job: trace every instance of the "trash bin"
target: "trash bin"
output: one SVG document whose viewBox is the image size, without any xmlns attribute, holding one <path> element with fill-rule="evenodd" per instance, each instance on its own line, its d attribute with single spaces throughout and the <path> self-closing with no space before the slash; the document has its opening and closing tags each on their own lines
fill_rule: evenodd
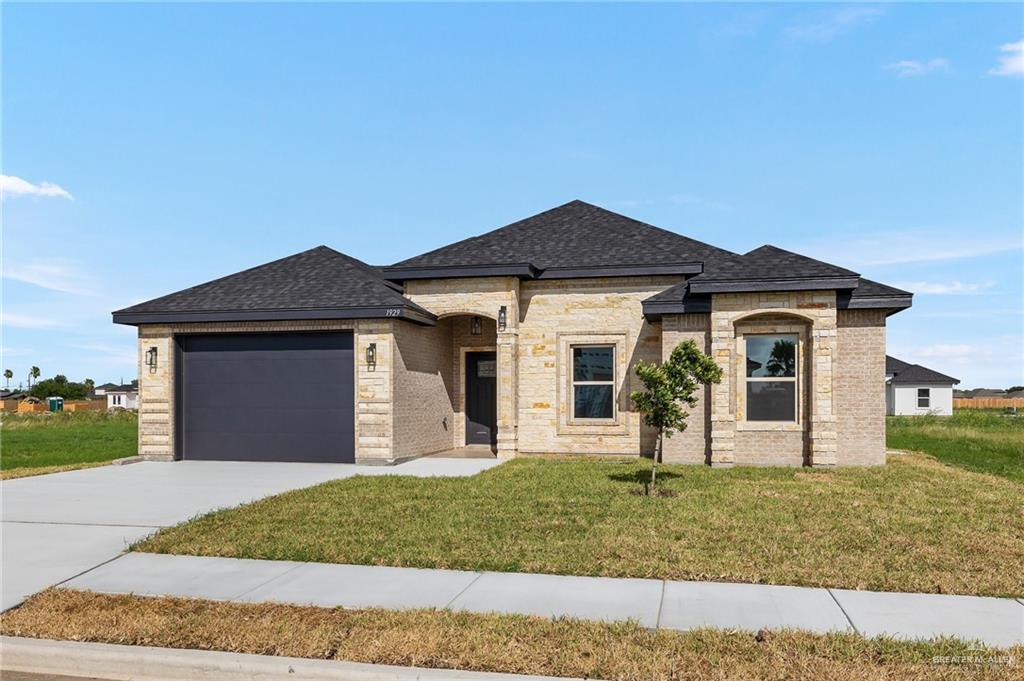
<svg viewBox="0 0 1024 681">
<path fill-rule="evenodd" d="M 48 397 L 47 400 L 48 404 L 48 408 L 50 412 L 62 412 L 63 410 L 64 398 L 60 397 Z"/>
</svg>

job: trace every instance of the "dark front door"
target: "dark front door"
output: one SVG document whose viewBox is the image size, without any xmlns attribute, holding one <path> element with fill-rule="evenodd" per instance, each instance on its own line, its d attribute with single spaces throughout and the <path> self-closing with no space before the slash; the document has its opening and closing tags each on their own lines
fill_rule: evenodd
<svg viewBox="0 0 1024 681">
<path fill-rule="evenodd" d="M 225 334 L 184 336 L 180 338 L 181 357 L 177 412 L 181 458 L 189 460 L 340 462 L 354 462 L 354 369 L 353 340 L 351 332 L 310 333 Z"/>
<path fill-rule="evenodd" d="M 496 413 L 497 407 L 496 384 L 496 352 L 468 352 L 466 356 L 466 444 L 488 444 L 492 445 L 496 443 Z"/>
</svg>

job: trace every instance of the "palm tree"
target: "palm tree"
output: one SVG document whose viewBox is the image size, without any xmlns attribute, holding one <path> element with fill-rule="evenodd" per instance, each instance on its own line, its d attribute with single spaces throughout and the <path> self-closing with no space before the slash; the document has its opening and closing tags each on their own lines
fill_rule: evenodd
<svg viewBox="0 0 1024 681">
<path fill-rule="evenodd" d="M 29 373 L 29 387 L 31 387 L 34 380 L 38 379 L 41 374 L 41 372 L 38 366 L 32 366 Z"/>
<path fill-rule="evenodd" d="M 10 382 L 11 378 L 13 378 L 14 374 L 12 370 L 6 369 L 3 374 L 5 379 L 5 388 L 9 390 Z"/>
<path fill-rule="evenodd" d="M 95 385 L 94 381 L 90 378 L 86 378 L 83 382 L 86 392 L 87 397 L 93 396 Z"/>
</svg>

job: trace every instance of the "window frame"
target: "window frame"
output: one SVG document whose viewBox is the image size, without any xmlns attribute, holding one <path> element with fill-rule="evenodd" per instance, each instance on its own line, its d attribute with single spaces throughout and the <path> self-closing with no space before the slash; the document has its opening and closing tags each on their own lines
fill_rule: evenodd
<svg viewBox="0 0 1024 681">
<path fill-rule="evenodd" d="M 918 409 L 931 409 L 930 401 L 931 395 L 929 387 L 916 387 L 916 403 Z M 920 404 L 923 398 L 925 401 L 925 405 Z M 925 393 L 922 397 L 922 390 Z"/>
<path fill-rule="evenodd" d="M 801 424 L 800 411 L 801 402 L 802 356 L 802 334 L 797 331 L 760 331 L 744 332 L 741 337 L 742 347 L 742 361 L 738 367 L 742 379 L 741 388 L 744 404 L 744 422 L 755 425 L 768 427 L 775 426 L 792 426 Z M 794 345 L 794 369 L 792 377 L 774 377 L 770 376 L 756 377 L 747 375 L 746 364 L 749 359 L 748 348 L 748 338 L 753 337 L 789 337 L 793 339 Z M 755 420 L 749 418 L 750 410 L 750 401 L 748 387 L 749 382 L 761 383 L 770 382 L 792 382 L 794 387 L 793 412 L 793 420 Z"/>
<path fill-rule="evenodd" d="M 617 422 L 617 415 L 615 391 L 618 383 L 617 346 L 614 342 L 596 342 L 570 342 L 568 346 L 569 354 L 568 370 L 569 386 L 569 423 L 582 425 L 591 424 L 611 424 Z M 610 380 L 592 381 L 576 380 L 575 375 L 575 348 L 608 348 L 611 353 L 611 361 L 612 376 Z M 611 415 L 607 417 L 576 417 L 576 386 L 607 385 L 611 387 Z"/>
</svg>

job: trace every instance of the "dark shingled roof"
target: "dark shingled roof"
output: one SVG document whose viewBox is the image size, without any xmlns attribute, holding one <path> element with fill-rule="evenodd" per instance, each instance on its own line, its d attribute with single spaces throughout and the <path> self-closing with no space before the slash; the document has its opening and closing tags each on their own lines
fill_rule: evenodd
<svg viewBox="0 0 1024 681">
<path fill-rule="evenodd" d="M 417 267 L 453 267 L 528 264 L 539 270 L 664 265 L 688 263 L 708 265 L 740 257 L 735 254 L 579 200 L 568 203 L 486 233 L 457 242 L 400 262 L 384 270 Z"/>
<path fill-rule="evenodd" d="M 272 319 L 385 317 L 385 310 L 399 310 L 389 315 L 427 323 L 434 321 L 433 315 L 406 298 L 375 269 L 364 263 L 325 246 L 319 247 L 114 312 L 114 321 L 120 323 L 158 323 L 162 321 L 201 321 L 207 319 Z"/>
<path fill-rule="evenodd" d="M 890 382 L 900 384 L 933 383 L 942 383 L 959 384 L 959 380 L 920 365 L 908 363 L 891 356 L 886 355 L 886 375 L 892 377 Z"/>
</svg>

